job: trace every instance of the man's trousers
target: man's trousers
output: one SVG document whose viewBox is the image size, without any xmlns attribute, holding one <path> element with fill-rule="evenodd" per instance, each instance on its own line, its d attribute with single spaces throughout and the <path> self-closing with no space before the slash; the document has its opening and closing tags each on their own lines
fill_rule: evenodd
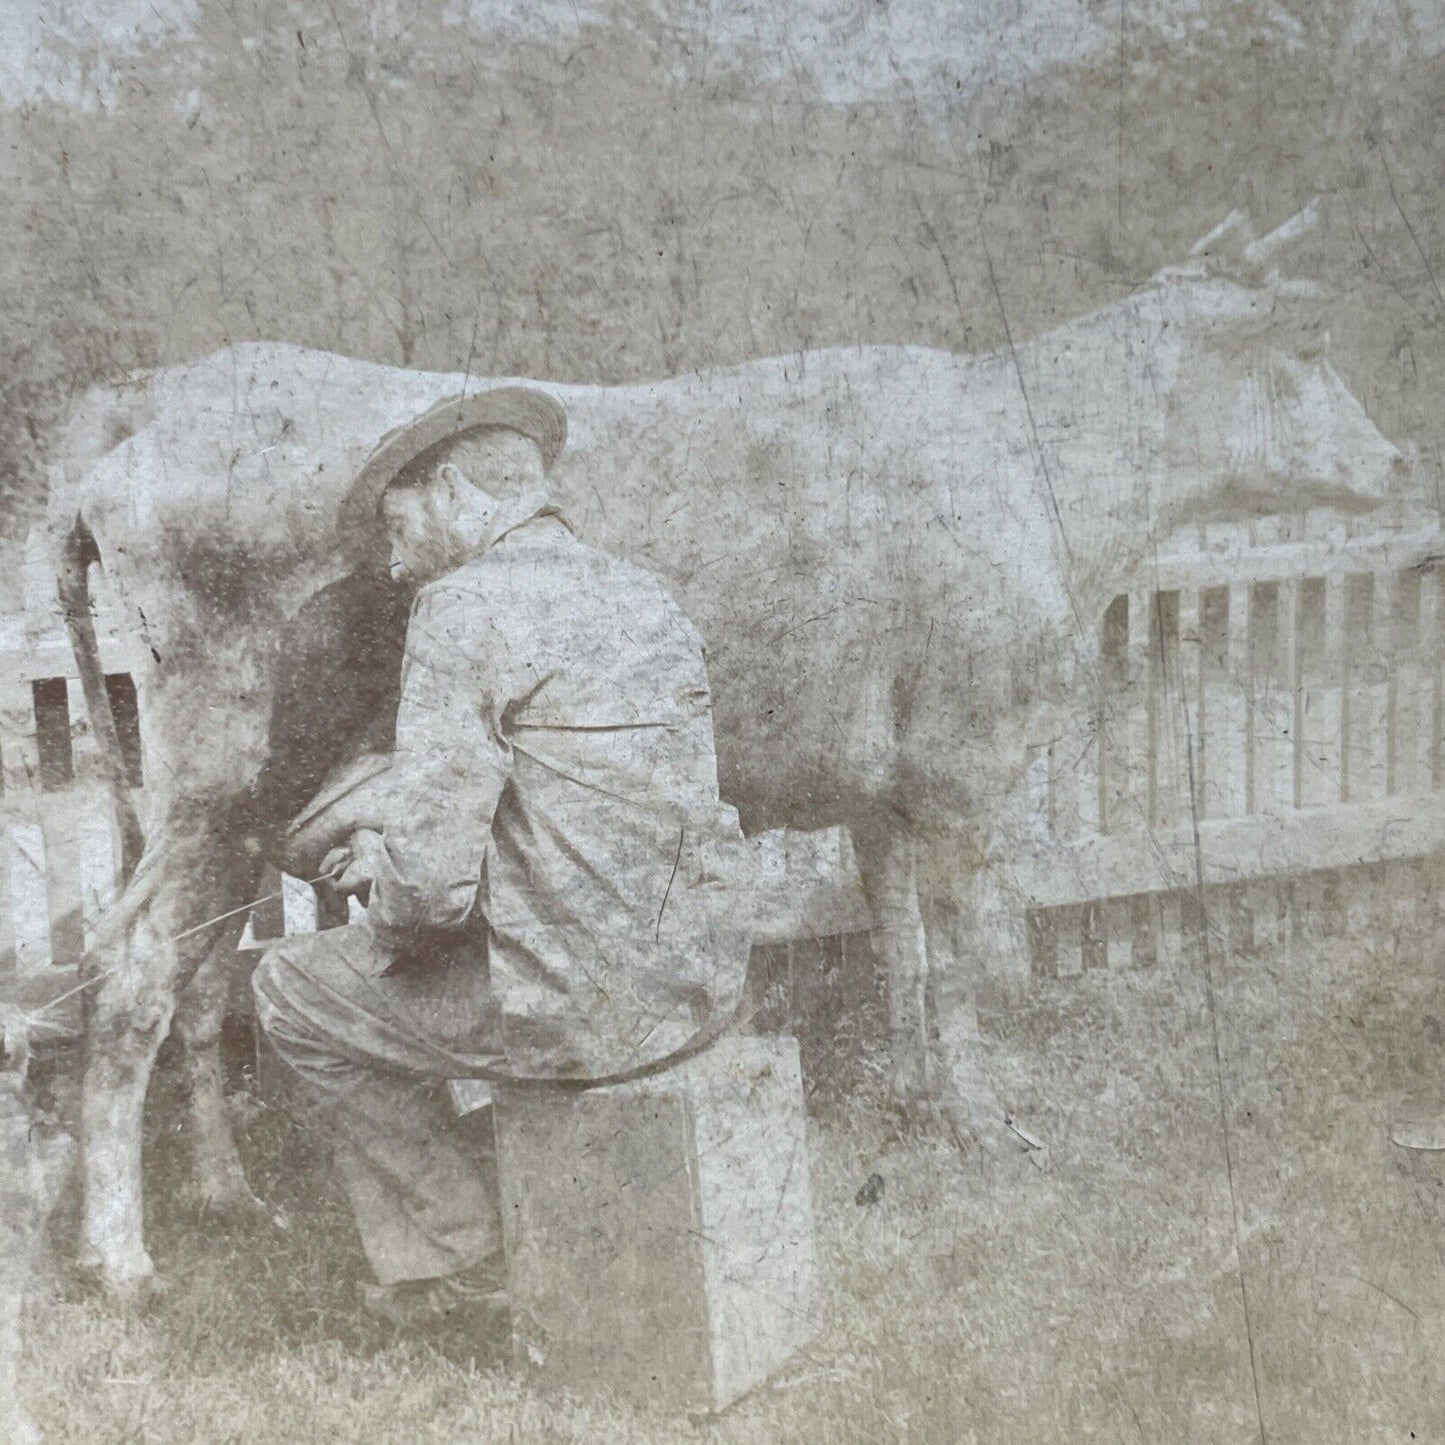
<svg viewBox="0 0 1445 1445">
<path fill-rule="evenodd" d="M 379 1284 L 437 1277 L 484 1263 L 501 1249 L 500 1215 L 492 1174 L 482 1146 L 463 1140 L 446 1098 L 444 1080 L 480 1073 L 498 1065 L 496 1010 L 489 993 L 484 944 L 451 940 L 387 971 L 366 924 L 289 937 L 265 953 L 252 978 L 259 1020 L 280 1058 L 299 1076 L 315 1116 L 334 1141 L 336 1161 L 353 1208 L 366 1255 Z"/>
</svg>

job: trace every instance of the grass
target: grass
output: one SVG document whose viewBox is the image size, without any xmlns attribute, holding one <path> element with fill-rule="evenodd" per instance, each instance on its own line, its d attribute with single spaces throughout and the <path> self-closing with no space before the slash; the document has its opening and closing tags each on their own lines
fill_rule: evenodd
<svg viewBox="0 0 1445 1445">
<path fill-rule="evenodd" d="M 510 1366 L 476 1356 L 467 1338 L 398 1339 L 357 1315 L 351 1289 L 362 1267 L 348 1217 L 323 1163 L 282 1112 L 238 1093 L 235 1117 L 253 1181 L 275 1218 L 244 1228 L 201 1220 L 185 1201 L 172 1076 L 163 1069 L 149 1115 L 150 1242 L 170 1289 L 144 1316 L 125 1317 L 69 1281 L 32 1310 L 24 1389 L 52 1441 L 117 1442 L 830 1442 L 1228 1442 L 1267 1439 L 1273 1443 L 1445 1440 L 1445 1164 L 1391 1149 L 1385 1127 L 1395 1100 L 1431 1081 L 1443 1029 L 1433 937 L 1415 930 L 1373 948 L 1316 933 L 1252 956 L 1212 956 L 1213 1010 L 1201 960 L 1035 985 L 1023 1007 L 985 1019 L 993 1070 L 1023 1122 L 1050 1143 L 1047 1170 L 1012 1152 L 964 1158 L 935 1138 L 898 1132 L 882 1101 L 875 995 L 861 1012 L 838 1004 L 859 996 L 857 971 L 813 969 L 803 998 L 815 1208 L 827 1302 L 823 1335 L 777 1379 L 711 1422 L 638 1415 L 610 1399 L 544 1396 Z M 871 1172 L 885 1180 L 876 1204 L 854 1202 Z"/>
</svg>

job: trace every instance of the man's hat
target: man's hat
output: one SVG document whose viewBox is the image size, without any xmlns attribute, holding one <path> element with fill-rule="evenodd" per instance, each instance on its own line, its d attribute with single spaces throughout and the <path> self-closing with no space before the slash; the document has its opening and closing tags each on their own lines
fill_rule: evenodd
<svg viewBox="0 0 1445 1445">
<path fill-rule="evenodd" d="M 507 428 L 529 437 L 540 449 L 544 468 L 550 469 L 564 448 L 567 431 L 566 413 L 560 402 L 547 393 L 528 387 L 511 386 L 445 398 L 418 416 L 386 433 L 364 462 L 348 490 L 337 522 L 344 543 L 353 550 L 361 550 L 374 532 L 381 495 L 399 472 L 432 448 L 463 433 L 482 428 Z"/>
</svg>

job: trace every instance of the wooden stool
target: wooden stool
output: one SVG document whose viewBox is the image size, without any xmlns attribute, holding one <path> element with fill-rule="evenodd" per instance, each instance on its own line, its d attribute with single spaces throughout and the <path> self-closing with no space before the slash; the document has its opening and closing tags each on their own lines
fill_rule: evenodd
<svg viewBox="0 0 1445 1445">
<path fill-rule="evenodd" d="M 686 1064 L 642 1081 L 581 1092 L 494 1086 L 497 1147 L 516 1353 L 545 1379 L 573 1389 L 609 1388 L 635 1404 L 671 1410 L 720 1411 L 777 1370 L 818 1331 L 817 1280 L 798 1044 L 791 1038 L 729 1037 Z"/>
</svg>

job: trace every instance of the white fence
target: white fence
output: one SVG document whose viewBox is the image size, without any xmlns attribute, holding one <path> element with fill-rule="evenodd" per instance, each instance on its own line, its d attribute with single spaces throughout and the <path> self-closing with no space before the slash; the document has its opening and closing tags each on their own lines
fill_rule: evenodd
<svg viewBox="0 0 1445 1445">
<path fill-rule="evenodd" d="M 1027 900 L 1032 970 L 1049 975 L 1151 962 L 1190 946 L 1198 937 L 1200 884 L 1212 927 L 1245 948 L 1273 935 L 1344 925 L 1340 886 L 1349 871 L 1353 904 L 1397 917 L 1429 894 L 1421 865 L 1445 844 L 1442 799 L 1442 651 L 1445 647 L 1445 606 L 1441 572 L 1429 560 L 1445 552 L 1445 539 L 1435 527 L 1413 527 L 1352 538 L 1336 523 L 1283 539 L 1228 531 L 1217 548 L 1193 542 L 1159 559 L 1137 589 L 1115 599 L 1098 625 L 1103 698 L 1093 738 L 1037 748 L 1028 760 L 1036 847 L 1016 871 Z"/>
<path fill-rule="evenodd" d="M 1092 736 L 1037 747 L 1028 759 L 1033 844 L 1013 867 L 1027 909 L 1028 965 L 1036 975 L 1066 975 L 1168 959 L 1198 941 L 1200 882 L 1212 925 L 1239 948 L 1313 929 L 1344 928 L 1363 909 L 1388 920 L 1436 903 L 1424 862 L 1445 846 L 1442 661 L 1445 650 L 1445 599 L 1440 568 L 1424 562 L 1445 552 L 1445 537 L 1431 524 L 1358 535 L 1324 517 L 1188 536 L 1151 564 L 1137 588 L 1116 598 L 1098 624 L 1104 701 Z M 73 965 L 115 887 L 118 848 L 73 665 L 57 619 L 12 619 L 0 642 L 0 973 Z M 757 940 L 768 943 L 863 930 L 868 920 L 845 833 L 763 835 Z M 244 946 L 319 926 L 318 900 L 304 882 L 271 876 L 283 899 L 255 910 Z M 127 681 L 135 675 L 133 646 L 111 632 L 102 639 L 102 659 L 122 713 L 145 707 Z M 136 782 L 143 782 L 137 735 L 131 739 Z"/>
</svg>

